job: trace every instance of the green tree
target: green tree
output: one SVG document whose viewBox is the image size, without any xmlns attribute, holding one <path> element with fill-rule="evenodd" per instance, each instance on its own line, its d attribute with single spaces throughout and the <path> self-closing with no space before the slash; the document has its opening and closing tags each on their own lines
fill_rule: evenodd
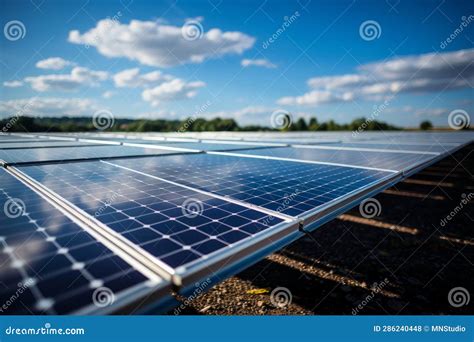
<svg viewBox="0 0 474 342">
<path fill-rule="evenodd" d="M 306 131 L 308 130 L 308 126 L 304 118 L 299 118 L 296 122 L 296 123 L 292 125 L 291 129 L 295 131 Z"/>
<path fill-rule="evenodd" d="M 311 131 L 316 131 L 318 129 L 319 125 L 316 117 L 312 117 L 309 121 L 309 125 L 308 129 Z"/>
<path fill-rule="evenodd" d="M 420 129 L 423 130 L 429 130 L 433 128 L 433 126 L 431 122 L 427 120 L 420 122 Z"/>
</svg>

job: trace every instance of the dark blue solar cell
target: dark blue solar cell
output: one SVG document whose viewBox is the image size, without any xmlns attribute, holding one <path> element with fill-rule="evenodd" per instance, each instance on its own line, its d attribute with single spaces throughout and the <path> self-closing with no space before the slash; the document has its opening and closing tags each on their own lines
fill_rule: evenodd
<svg viewBox="0 0 474 342">
<path fill-rule="evenodd" d="M 219 238 L 224 241 L 228 243 L 233 243 L 242 239 L 243 239 L 248 235 L 242 232 L 233 230 L 233 231 L 219 235 Z"/>
<path fill-rule="evenodd" d="M 187 230 L 185 231 L 174 235 L 173 238 L 181 244 L 185 246 L 190 246 L 202 241 L 210 239 L 209 238 L 209 236 L 205 234 L 201 233 L 196 230 Z"/>
<path fill-rule="evenodd" d="M 196 229 L 211 236 L 217 236 L 227 231 L 232 230 L 232 227 L 222 223 L 223 222 L 210 222 L 212 223 L 205 224 L 198 227 Z M 255 225 L 257 224 L 253 222 L 249 225 Z"/>
<path fill-rule="evenodd" d="M 173 267 L 177 267 L 184 264 L 187 264 L 195 260 L 200 258 L 200 255 L 196 253 L 189 250 L 182 250 L 175 253 L 174 253 L 162 258 L 163 261 Z"/>
<path fill-rule="evenodd" d="M 203 254 L 209 254 L 222 248 L 226 246 L 225 245 L 224 243 L 219 241 L 216 239 L 211 239 L 213 240 L 208 240 L 204 242 L 194 245 L 193 248 L 194 249 L 199 252 Z"/>
<path fill-rule="evenodd" d="M 140 243 L 143 241 L 150 241 L 161 238 L 163 236 L 154 230 L 147 228 L 139 228 L 139 229 L 131 231 L 128 233 L 124 234 L 124 236 L 133 242 Z"/>
<path fill-rule="evenodd" d="M 153 255 L 157 256 L 161 256 L 166 255 L 172 252 L 178 251 L 182 249 L 182 247 L 179 243 L 175 242 L 168 238 L 162 238 L 141 245 L 141 247 Z"/>
<path fill-rule="evenodd" d="M 171 221 L 160 222 L 159 224 L 155 224 L 151 226 L 155 231 L 159 232 L 164 235 L 172 235 L 188 229 L 189 227 L 186 225 L 175 220 L 169 220 Z"/>
</svg>

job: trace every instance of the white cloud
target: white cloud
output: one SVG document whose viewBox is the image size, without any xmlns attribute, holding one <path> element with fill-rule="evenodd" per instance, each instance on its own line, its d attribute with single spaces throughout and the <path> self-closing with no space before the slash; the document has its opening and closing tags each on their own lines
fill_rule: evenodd
<svg viewBox="0 0 474 342">
<path fill-rule="evenodd" d="M 421 93 L 453 89 L 472 88 L 474 84 L 474 49 L 468 49 L 453 52 L 441 53 L 432 53 L 415 56 L 402 57 L 382 62 L 366 64 L 358 68 L 358 73 L 323 77 L 316 77 L 308 80 L 308 85 L 311 89 L 308 93 L 294 97 L 290 96 L 281 98 L 276 102 L 283 105 L 303 105 L 314 106 L 327 103 L 351 101 L 355 99 L 369 99 L 375 96 L 392 96 L 398 93 Z"/>
<path fill-rule="evenodd" d="M 330 91 L 325 90 L 321 91 L 317 90 L 313 90 L 313 91 L 306 93 L 301 96 L 291 97 L 285 97 L 281 98 L 276 102 L 280 105 L 303 105 L 314 106 L 322 104 L 334 103 L 339 102 L 346 102 L 354 100 L 354 93 L 350 92 L 345 92 L 341 94 L 337 94 Z"/>
<path fill-rule="evenodd" d="M 418 109 L 414 111 L 415 116 L 420 117 L 439 117 L 445 115 L 447 115 L 450 111 L 449 109 L 443 108 L 429 108 L 427 109 Z"/>
<path fill-rule="evenodd" d="M 268 68 L 276 68 L 276 65 L 270 62 L 269 60 L 265 59 L 244 59 L 241 61 L 241 65 L 244 67 L 254 66 Z"/>
<path fill-rule="evenodd" d="M 94 112 L 99 109 L 97 105 L 93 100 L 82 98 L 70 98 L 66 99 L 62 98 L 47 98 L 35 97 L 33 98 L 20 99 L 5 101 L 0 101 L 0 117 L 9 117 L 17 115 L 36 116 L 45 116 L 49 117 L 56 116 L 92 116 Z"/>
<path fill-rule="evenodd" d="M 178 115 L 175 111 L 165 110 L 161 110 L 157 111 L 149 112 L 138 114 L 137 119 L 151 119 L 149 120 L 158 119 L 168 119 L 166 120 L 173 119 L 180 119 L 188 117 L 189 116 L 183 115 Z"/>
<path fill-rule="evenodd" d="M 173 80 L 173 77 L 170 75 L 166 75 L 159 71 L 155 71 L 144 74 L 140 74 L 140 68 L 134 68 L 121 71 L 113 76 L 114 82 L 116 87 L 128 87 L 132 88 L 141 87 L 145 87 L 159 84 L 164 82 Z"/>
<path fill-rule="evenodd" d="M 56 70 L 60 70 L 68 66 L 71 66 L 76 64 L 72 62 L 59 57 L 52 57 L 42 60 L 41 60 L 36 63 L 36 67 L 42 69 Z"/>
<path fill-rule="evenodd" d="M 103 98 L 105 99 L 109 99 L 113 97 L 113 95 L 114 97 L 116 93 L 112 91 L 105 91 L 102 95 Z"/>
<path fill-rule="evenodd" d="M 200 81 L 186 82 L 177 78 L 169 82 L 165 82 L 153 88 L 144 90 L 142 94 L 142 98 L 146 101 L 151 103 L 152 106 L 158 106 L 161 102 L 168 101 L 174 101 L 172 100 L 191 98 L 196 96 L 198 89 L 205 86 L 205 83 Z"/>
<path fill-rule="evenodd" d="M 5 87 L 14 88 L 23 86 L 23 82 L 18 80 L 13 80 L 15 81 L 7 81 L 3 82 L 3 84 Z"/>
<path fill-rule="evenodd" d="M 95 71 L 82 67 L 76 67 L 72 69 L 70 74 L 57 74 L 34 76 L 23 79 L 30 84 L 33 89 L 41 92 L 54 90 L 65 91 L 71 91 L 76 90 L 82 86 L 97 86 L 100 81 L 104 81 L 108 78 L 108 74 L 103 71 Z"/>
<path fill-rule="evenodd" d="M 399 107 L 393 107 L 384 109 L 385 112 L 390 113 L 400 114 L 401 113 L 406 113 L 413 114 L 418 117 L 437 117 L 441 116 L 446 115 L 450 112 L 450 110 L 446 108 L 416 108 L 412 106 L 408 105 L 407 106 Z"/>
<path fill-rule="evenodd" d="M 94 28 L 81 34 L 77 29 L 69 32 L 69 42 L 91 46 L 95 46 L 100 53 L 108 57 L 125 57 L 131 60 L 135 60 L 145 65 L 161 67 L 167 67 L 187 63 L 200 63 L 207 59 L 229 54 L 240 54 L 253 46 L 256 39 L 241 32 L 224 32 L 219 29 L 215 28 L 203 33 L 201 38 L 190 41 L 183 38 L 181 26 L 168 25 L 160 22 L 133 20 L 128 24 L 123 24 L 116 20 L 106 19 L 99 21 Z"/>
</svg>

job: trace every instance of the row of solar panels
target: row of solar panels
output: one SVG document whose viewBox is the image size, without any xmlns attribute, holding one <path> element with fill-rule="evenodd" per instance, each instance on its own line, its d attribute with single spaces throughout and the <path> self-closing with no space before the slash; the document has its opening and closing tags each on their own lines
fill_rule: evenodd
<svg viewBox="0 0 474 342">
<path fill-rule="evenodd" d="M 0 158 L 5 168 L 1 173 L 1 195 L 4 206 L 0 227 L 1 260 L 0 283 L 0 298 L 10 302 L 7 313 L 90 313 L 122 310 L 144 312 L 156 306 L 162 310 L 172 304 L 172 289 L 186 295 L 201 287 L 203 280 L 208 287 L 289 243 L 367 198 L 472 141 L 472 134 L 401 135 L 399 144 L 390 143 L 388 138 L 349 142 L 294 141 L 291 145 L 278 137 L 271 143 L 255 140 L 251 142 L 214 140 L 209 141 L 155 137 L 121 137 L 89 134 L 71 136 L 37 135 L 0 135 Z M 112 305 L 103 306 L 99 299 L 105 290 L 112 292 Z M 19 300 L 9 300 L 24 288 Z"/>
</svg>

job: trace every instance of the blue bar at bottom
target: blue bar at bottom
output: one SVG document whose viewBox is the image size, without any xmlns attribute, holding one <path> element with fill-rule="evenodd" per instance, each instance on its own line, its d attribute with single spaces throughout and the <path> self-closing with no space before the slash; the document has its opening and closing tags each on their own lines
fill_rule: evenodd
<svg viewBox="0 0 474 342">
<path fill-rule="evenodd" d="M 0 320 L 0 341 L 33 340 L 58 340 L 64 338 L 70 340 L 102 341 L 106 340 L 123 341 L 151 340 L 156 341 L 267 341 L 275 342 L 282 341 L 407 341 L 474 341 L 473 326 L 474 321 L 473 316 L 307 316 L 303 317 L 289 316 L 272 317 L 240 316 L 183 316 L 177 317 L 167 316 L 8 316 L 2 316 Z"/>
</svg>

